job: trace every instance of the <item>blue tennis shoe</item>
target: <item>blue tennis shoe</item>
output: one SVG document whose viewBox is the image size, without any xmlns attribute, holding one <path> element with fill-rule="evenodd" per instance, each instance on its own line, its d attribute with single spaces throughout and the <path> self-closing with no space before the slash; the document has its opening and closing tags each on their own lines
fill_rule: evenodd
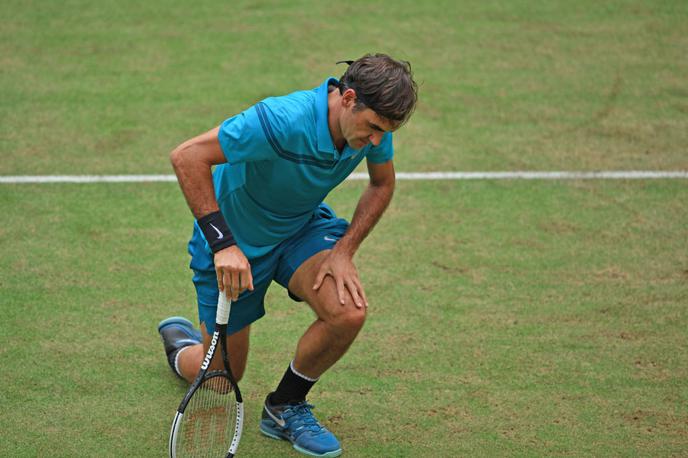
<svg viewBox="0 0 688 458">
<path fill-rule="evenodd" d="M 175 363 L 176 357 L 180 349 L 190 345 L 195 345 L 202 342 L 201 332 L 193 327 L 193 324 L 185 318 L 174 316 L 161 321 L 158 325 L 158 331 L 161 337 L 167 357 L 168 363 L 175 374 L 181 377 L 177 370 Z"/>
<path fill-rule="evenodd" d="M 342 452 L 340 444 L 334 435 L 319 423 L 312 413 L 313 405 L 303 402 L 296 404 L 272 405 L 269 400 L 269 394 L 264 405 L 260 427 L 260 431 L 265 435 L 272 438 L 290 441 L 296 450 L 307 455 L 317 457 L 338 457 Z"/>
</svg>

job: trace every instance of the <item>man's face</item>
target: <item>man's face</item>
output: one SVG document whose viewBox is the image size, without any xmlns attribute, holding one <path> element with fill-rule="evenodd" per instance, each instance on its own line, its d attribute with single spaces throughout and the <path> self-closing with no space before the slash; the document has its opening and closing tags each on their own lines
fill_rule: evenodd
<svg viewBox="0 0 688 458">
<path fill-rule="evenodd" d="M 340 121 L 341 130 L 345 140 L 350 147 L 357 150 L 362 148 L 371 143 L 376 146 L 379 145 L 385 132 L 393 131 L 396 127 L 392 122 L 379 116 L 372 110 L 368 108 L 364 108 L 360 110 L 355 109 L 353 104 L 350 106 L 346 107 L 342 114 Z"/>
</svg>

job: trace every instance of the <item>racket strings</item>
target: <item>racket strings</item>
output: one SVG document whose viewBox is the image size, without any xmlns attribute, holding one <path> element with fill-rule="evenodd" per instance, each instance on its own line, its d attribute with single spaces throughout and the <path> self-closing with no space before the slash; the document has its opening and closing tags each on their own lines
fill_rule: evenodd
<svg viewBox="0 0 688 458">
<path fill-rule="evenodd" d="M 225 456 L 228 447 L 235 433 L 236 417 L 236 404 L 229 380 L 221 375 L 207 379 L 199 386 L 186 407 L 179 433 L 177 445 L 178 455 L 186 457 L 210 457 Z"/>
</svg>

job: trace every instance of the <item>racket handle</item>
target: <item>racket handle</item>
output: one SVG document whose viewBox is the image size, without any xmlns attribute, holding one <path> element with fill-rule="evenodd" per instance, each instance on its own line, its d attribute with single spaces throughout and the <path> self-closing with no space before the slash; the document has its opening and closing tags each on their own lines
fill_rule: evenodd
<svg viewBox="0 0 688 458">
<path fill-rule="evenodd" d="M 216 315 L 216 324 L 224 325 L 228 323 L 231 305 L 231 301 L 227 297 L 224 291 L 220 291 L 219 293 L 217 310 Z"/>
</svg>

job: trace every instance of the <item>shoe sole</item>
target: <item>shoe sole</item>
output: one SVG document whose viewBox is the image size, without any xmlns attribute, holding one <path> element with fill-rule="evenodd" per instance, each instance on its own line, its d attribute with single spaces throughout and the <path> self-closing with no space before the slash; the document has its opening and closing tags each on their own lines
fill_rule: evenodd
<svg viewBox="0 0 688 458">
<path fill-rule="evenodd" d="M 292 443 L 293 448 L 299 452 L 309 456 L 331 458 L 338 457 L 343 453 L 341 448 L 337 450 L 320 454 L 307 450 L 301 447 L 296 444 Z M 268 427 L 261 423 L 259 428 L 261 433 L 266 436 L 270 438 L 278 440 L 289 441 L 288 437 L 286 437 L 279 432 Z"/>
<path fill-rule="evenodd" d="M 185 331 L 190 338 L 196 341 L 195 343 L 202 343 L 203 339 L 201 331 L 197 329 L 195 329 L 193 323 L 187 319 L 183 317 L 178 316 L 174 316 L 166 319 L 162 321 L 158 324 L 158 333 L 160 334 L 161 330 L 171 325 L 175 325 L 182 328 L 186 328 Z"/>
<path fill-rule="evenodd" d="M 172 324 L 178 324 L 183 325 L 189 327 L 193 329 L 193 324 L 187 319 L 183 317 L 177 316 L 173 316 L 161 321 L 158 325 L 158 333 L 165 327 Z"/>
<path fill-rule="evenodd" d="M 288 438 L 273 430 L 266 428 L 261 422 L 260 427 L 260 432 L 266 436 L 277 440 L 283 440 L 288 441 Z"/>
</svg>

